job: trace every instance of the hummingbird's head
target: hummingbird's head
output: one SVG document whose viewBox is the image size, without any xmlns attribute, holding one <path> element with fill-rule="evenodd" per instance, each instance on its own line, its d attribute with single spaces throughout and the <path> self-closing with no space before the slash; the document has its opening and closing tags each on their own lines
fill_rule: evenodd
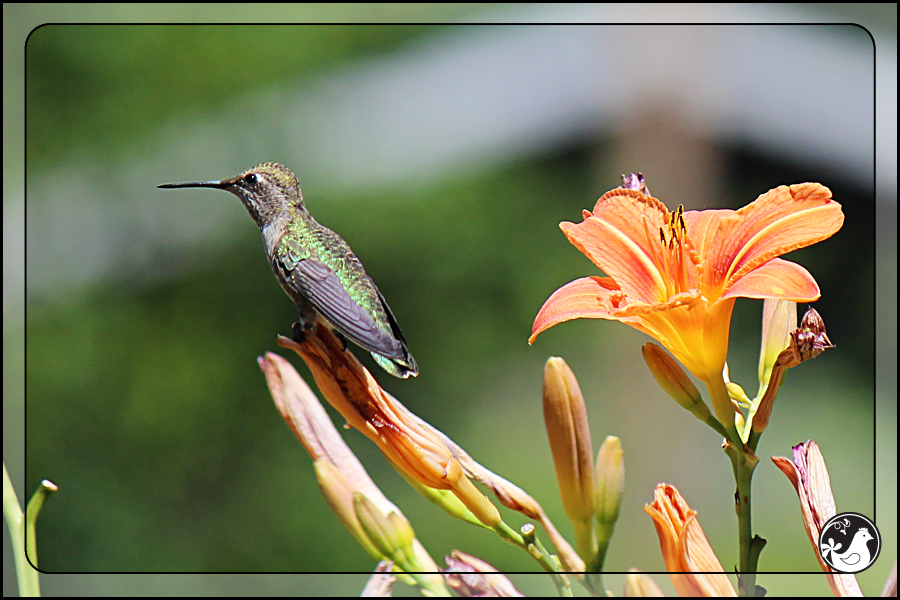
<svg viewBox="0 0 900 600">
<path fill-rule="evenodd" d="M 229 191 L 240 199 L 256 222 L 261 228 L 273 222 L 283 211 L 291 209 L 304 209 L 302 194 L 296 176 L 288 169 L 282 165 L 272 162 L 259 164 L 233 177 L 221 180 L 161 185 L 160 188 L 209 187 Z"/>
<path fill-rule="evenodd" d="M 303 207 L 303 198 L 297 177 L 288 169 L 280 164 L 270 162 L 257 165 L 234 177 L 222 181 L 222 188 L 238 196 L 256 221 L 261 227 L 271 222 L 284 210 Z"/>
</svg>

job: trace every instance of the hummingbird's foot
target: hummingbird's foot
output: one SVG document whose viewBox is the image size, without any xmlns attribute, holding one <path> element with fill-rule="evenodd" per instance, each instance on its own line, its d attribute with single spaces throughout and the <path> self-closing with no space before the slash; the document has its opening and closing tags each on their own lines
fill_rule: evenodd
<svg viewBox="0 0 900 600">
<path fill-rule="evenodd" d="M 305 327 L 303 323 L 299 322 L 294 322 L 292 325 L 293 335 L 293 339 L 296 343 L 300 344 L 306 341 Z"/>
<path fill-rule="evenodd" d="M 347 341 L 345 337 L 341 332 L 334 330 L 333 331 L 333 332 L 338 339 L 342 343 L 343 349 L 342 347 L 342 352 L 347 350 Z"/>
</svg>

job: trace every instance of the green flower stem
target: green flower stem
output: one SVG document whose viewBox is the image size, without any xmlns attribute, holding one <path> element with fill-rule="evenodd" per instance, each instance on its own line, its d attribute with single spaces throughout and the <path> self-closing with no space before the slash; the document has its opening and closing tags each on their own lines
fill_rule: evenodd
<svg viewBox="0 0 900 600">
<path fill-rule="evenodd" d="M 23 514 L 4 462 L 3 469 L 3 501 L 4 513 L 10 532 L 14 559 L 20 596 L 40 596 L 35 537 L 35 522 L 42 505 L 47 496 L 58 489 L 54 484 L 46 480 L 42 481 L 41 487 L 37 490 L 28 505 L 25 514 Z M 27 548 L 25 544 L 27 538 Z"/>
<path fill-rule="evenodd" d="M 586 583 L 589 590 L 594 596 L 608 596 L 609 594 L 605 586 L 603 579 L 603 567 L 607 550 L 610 542 L 610 537 L 605 540 L 599 541 L 599 547 L 596 555 L 587 568 L 586 578 Z"/>
<path fill-rule="evenodd" d="M 28 556 L 36 567 L 38 567 L 36 545 L 36 520 L 45 500 L 49 495 L 58 490 L 57 486 L 48 480 L 42 480 L 41 485 L 36 491 L 29 502 L 26 508 L 26 537 Z"/>
<path fill-rule="evenodd" d="M 569 597 L 573 595 L 568 578 L 562 571 L 561 565 L 557 557 L 549 553 L 536 536 L 534 525 L 529 523 L 523 526 L 521 534 L 514 530 L 501 520 L 494 528 L 495 532 L 507 541 L 527 551 L 541 566 L 546 572 L 550 574 L 560 596 Z"/>
<path fill-rule="evenodd" d="M 438 585 L 430 578 L 429 574 L 423 573 L 412 573 L 406 575 L 409 575 L 418 587 L 419 586 L 426 593 L 422 595 L 429 595 L 432 597 L 451 597 L 453 596 L 445 585 Z M 399 579 L 400 573 L 396 573 Z"/>
<path fill-rule="evenodd" d="M 735 468 L 737 475 L 736 480 L 737 486 L 736 507 L 739 525 L 739 540 L 740 554 L 739 571 L 740 589 L 743 595 L 755 596 L 756 561 L 751 561 L 752 555 L 752 537 L 751 496 L 751 487 L 753 468 L 755 464 L 749 465 L 745 455 L 741 452 L 735 452 L 733 460 L 736 461 Z"/>
<path fill-rule="evenodd" d="M 759 556 L 765 541 L 758 537 L 754 537 L 752 533 L 751 500 L 751 490 L 752 476 L 758 460 L 754 453 L 743 444 L 741 437 L 732 419 L 730 423 L 723 423 L 726 429 L 728 442 L 726 452 L 732 462 L 736 485 L 735 507 L 738 518 L 739 532 L 739 563 L 738 568 L 739 590 L 742 595 L 756 596 L 756 574 Z M 730 402 L 724 380 L 720 378 L 711 378 L 707 385 L 714 407 L 719 402 Z"/>
</svg>

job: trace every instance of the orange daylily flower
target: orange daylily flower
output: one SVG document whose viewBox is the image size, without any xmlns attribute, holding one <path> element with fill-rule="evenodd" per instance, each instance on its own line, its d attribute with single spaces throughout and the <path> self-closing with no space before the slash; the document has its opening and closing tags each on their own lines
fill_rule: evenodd
<svg viewBox="0 0 900 600">
<path fill-rule="evenodd" d="M 844 220 L 840 204 L 832 200 L 829 188 L 814 182 L 774 188 L 739 210 L 684 211 L 680 205 L 672 214 L 660 200 L 634 189 L 617 188 L 604 194 L 597 202 L 592 213 L 584 210 L 582 223 L 561 222 L 560 227 L 571 242 L 609 276 L 605 277 L 584 277 L 568 283 L 552 294 L 537 314 L 529 343 L 549 327 L 577 318 L 597 318 L 621 321 L 657 339 L 697 377 L 705 382 L 720 377 L 726 360 L 731 312 L 736 298 L 778 298 L 800 302 L 812 302 L 820 297 L 819 287 L 806 268 L 776 257 L 825 239 L 839 230 Z"/>
</svg>

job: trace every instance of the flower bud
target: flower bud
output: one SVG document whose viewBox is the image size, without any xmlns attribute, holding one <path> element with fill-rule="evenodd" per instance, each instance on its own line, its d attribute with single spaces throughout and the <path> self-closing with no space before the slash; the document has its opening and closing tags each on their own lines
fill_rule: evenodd
<svg viewBox="0 0 900 600">
<path fill-rule="evenodd" d="M 779 354 L 772 371 L 764 393 L 752 418 L 752 431 L 759 436 L 766 428 L 771 415 L 777 393 L 787 369 L 794 367 L 807 360 L 814 358 L 826 350 L 834 347 L 826 333 L 823 318 L 811 307 L 805 314 L 801 321 L 800 327 L 790 332 L 790 342 L 788 348 Z"/>
<path fill-rule="evenodd" d="M 272 353 L 268 353 L 257 361 L 265 375 L 275 404 L 282 416 L 312 457 L 321 491 L 333 512 L 369 554 L 378 561 L 384 558 L 380 550 L 376 548 L 360 524 L 354 506 L 354 492 L 360 493 L 383 514 L 395 513 L 402 518 L 400 510 L 388 500 L 371 479 L 350 449 L 346 445 L 318 400 L 287 360 Z M 412 539 L 413 557 L 407 566 L 417 572 L 431 573 L 427 575 L 401 575 L 404 581 L 416 582 L 431 595 L 441 595 L 447 592 L 442 578 L 436 572 L 438 567 L 418 540 Z"/>
<path fill-rule="evenodd" d="M 442 490 L 425 486 L 420 483 L 401 470 L 397 469 L 401 476 L 417 491 L 426 499 L 443 510 L 449 515 L 477 526 L 486 527 L 488 526 L 477 519 L 474 515 L 451 490 Z"/>
<path fill-rule="evenodd" d="M 469 510 L 485 525 L 492 527 L 500 523 L 500 516 L 495 506 L 468 480 L 460 464 L 442 439 L 384 390 L 351 353 L 344 351 L 344 345 L 328 327 L 319 327 L 306 335 L 302 344 L 281 336 L 278 343 L 297 352 L 309 367 L 321 392 L 332 406 L 346 419 L 347 423 L 371 439 L 397 468 L 425 486 L 452 491 Z"/>
<path fill-rule="evenodd" d="M 592 527 L 594 491 L 592 468 L 592 447 L 586 410 L 580 388 L 574 375 L 563 359 L 551 356 L 544 368 L 543 403 L 544 420 L 550 444 L 562 504 L 567 516 L 574 526 L 578 553 L 584 560 L 589 560 L 595 549 L 594 533 Z"/>
<path fill-rule="evenodd" d="M 393 511 L 385 515 L 370 501 L 362 494 L 357 492 L 353 494 L 353 502 L 354 510 L 361 528 L 372 543 L 385 559 L 391 560 L 405 571 L 416 571 L 412 559 L 416 555 L 412 547 L 412 543 L 415 536 L 409 523 L 405 518 Z"/>
<path fill-rule="evenodd" d="M 351 483 L 335 465 L 326 460 L 322 459 L 314 463 L 315 472 L 322 493 L 327 503 L 338 519 L 350 532 L 368 554 L 376 560 L 381 560 L 386 557 L 380 549 L 375 546 L 360 524 L 354 508 L 354 490 Z"/>
<path fill-rule="evenodd" d="M 624 488 L 625 477 L 624 456 L 620 439 L 615 436 L 608 436 L 601 447 L 597 457 L 595 471 L 595 514 L 597 521 L 598 537 L 601 543 L 609 540 L 618 517 Z"/>
<path fill-rule="evenodd" d="M 642 354 L 654 377 L 662 388 L 679 404 L 703 420 L 711 413 L 702 398 L 699 391 L 681 367 L 658 345 L 648 342 L 642 348 Z"/>
<path fill-rule="evenodd" d="M 788 347 L 791 341 L 791 332 L 797 328 L 796 302 L 771 298 L 764 301 L 761 344 L 759 366 L 759 378 L 761 391 L 768 384 L 778 356 Z"/>
<path fill-rule="evenodd" d="M 598 571 L 602 570 L 608 548 L 619 513 L 624 486 L 625 472 L 623 451 L 619 438 L 615 436 L 608 436 L 601 447 L 598 454 L 595 467 L 595 490 L 594 501 L 596 524 L 597 550 L 591 563 Z"/>
<path fill-rule="evenodd" d="M 703 400 L 701 394 L 688 376 L 675 360 L 671 357 L 658 345 L 648 342 L 642 348 L 642 354 L 652 374 L 659 384 L 677 403 L 690 412 L 697 418 L 709 425 L 722 435 L 726 435 L 721 423 L 712 414 L 709 408 Z"/>
</svg>

